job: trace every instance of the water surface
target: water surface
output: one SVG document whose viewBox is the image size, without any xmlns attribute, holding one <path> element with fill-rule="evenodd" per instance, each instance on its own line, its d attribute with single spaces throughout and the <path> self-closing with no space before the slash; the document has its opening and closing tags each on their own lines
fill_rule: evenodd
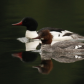
<svg viewBox="0 0 84 84">
<path fill-rule="evenodd" d="M 43 27 L 55 27 L 69 30 L 77 33 L 81 35 L 84 35 L 84 9 L 83 11 L 84 5 L 84 1 L 82 0 L 64 0 L 66 1 L 60 0 L 51 0 L 53 1 L 47 0 L 41 0 L 43 1 L 33 0 L 13 0 L 15 1 L 7 0 L 9 1 L 4 0 L 6 1 L 1 1 L 0 6 L 1 11 L 0 14 L 1 18 L 0 16 L 1 23 L 0 21 L 0 83 L 3 84 L 19 84 L 49 84 L 53 83 L 54 84 L 75 84 L 84 83 L 84 60 L 75 62 L 73 63 L 61 63 L 56 61 L 52 59 L 53 64 L 53 68 L 51 72 L 49 74 L 45 75 L 39 73 L 37 69 L 32 68 L 32 66 L 37 65 L 41 63 L 41 59 L 39 54 L 36 54 L 37 57 L 36 58 L 34 61 L 26 62 L 21 61 L 19 58 L 12 57 L 12 53 L 20 52 L 24 52 L 25 50 L 25 44 L 18 41 L 16 38 L 25 36 L 25 32 L 26 28 L 24 27 L 17 27 L 10 25 L 13 23 L 19 22 L 23 17 L 32 17 L 37 20 L 37 21 L 39 25 L 37 30 Z"/>
</svg>

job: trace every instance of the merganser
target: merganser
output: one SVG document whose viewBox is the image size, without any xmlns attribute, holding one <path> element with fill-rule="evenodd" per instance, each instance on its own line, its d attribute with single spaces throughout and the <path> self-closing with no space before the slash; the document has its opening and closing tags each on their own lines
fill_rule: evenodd
<svg viewBox="0 0 84 84">
<path fill-rule="evenodd" d="M 80 38 L 84 38 L 83 36 L 77 34 L 70 31 L 57 28 L 47 27 L 43 28 L 38 31 L 36 31 L 36 30 L 38 26 L 38 24 L 36 20 L 30 17 L 27 17 L 23 19 L 18 23 L 14 24 L 11 25 L 25 26 L 26 26 L 27 30 L 25 36 L 29 38 L 33 38 L 37 36 L 38 36 L 39 33 L 43 31 L 42 30 L 48 29 L 53 36 L 53 40 L 58 41 L 68 40 L 73 39 Z"/>
<path fill-rule="evenodd" d="M 42 51 L 53 52 L 58 52 L 63 53 L 67 52 L 69 55 L 71 53 L 76 54 L 77 52 L 77 55 L 81 55 L 79 54 L 84 53 L 84 43 L 78 41 L 72 40 L 63 41 L 55 43 L 51 46 L 52 39 L 53 37 L 50 32 L 49 30 L 41 30 L 43 31 L 38 34 L 38 37 L 32 38 L 34 39 L 41 39 L 42 45 L 41 44 L 41 49 Z"/>
</svg>

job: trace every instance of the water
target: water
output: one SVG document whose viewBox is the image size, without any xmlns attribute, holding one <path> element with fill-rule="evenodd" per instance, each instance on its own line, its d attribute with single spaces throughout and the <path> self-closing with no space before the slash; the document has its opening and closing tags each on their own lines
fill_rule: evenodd
<svg viewBox="0 0 84 84">
<path fill-rule="evenodd" d="M 64 0 L 66 1 L 60 0 L 51 0 L 53 1 L 47 0 L 41 0 L 43 1 L 37 0 L 13 0 L 7 0 L 9 1 L 4 0 L 6 1 L 1 1 L 0 6 L 1 11 L 0 14 L 0 36 L 0 84 L 22 84 L 52 84 L 50 83 L 57 84 L 75 84 L 84 83 L 84 60 L 79 61 L 72 63 L 63 63 L 57 62 L 57 61 L 52 59 L 53 67 L 49 74 L 48 75 L 44 75 L 38 72 L 39 71 L 31 66 L 34 66 L 39 65 L 41 62 L 40 54 L 36 53 L 36 58 L 32 61 L 28 62 L 24 62 L 20 59 L 12 56 L 13 53 L 20 52 L 24 52 L 25 50 L 25 44 L 18 41 L 16 38 L 25 36 L 25 32 L 26 28 L 24 27 L 17 27 L 10 25 L 19 21 L 24 17 L 29 16 L 27 17 L 32 17 L 37 20 L 37 21 L 39 25 L 37 30 L 43 27 L 55 27 L 69 30 L 77 33 L 81 35 L 84 35 L 83 30 L 84 32 L 84 10 L 83 12 L 84 5 L 84 1 L 82 0 Z"/>
</svg>

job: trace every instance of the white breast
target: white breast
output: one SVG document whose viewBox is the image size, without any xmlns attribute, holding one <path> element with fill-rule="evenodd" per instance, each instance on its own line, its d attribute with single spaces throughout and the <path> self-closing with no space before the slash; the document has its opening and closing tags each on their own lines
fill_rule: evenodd
<svg viewBox="0 0 84 84">
<path fill-rule="evenodd" d="M 70 36 L 62 36 L 65 35 L 67 33 L 73 33 L 71 32 L 66 30 L 61 32 L 52 31 L 50 32 L 53 36 L 53 41 L 60 41 L 74 39 Z M 33 38 L 38 36 L 37 32 L 35 31 L 31 31 L 27 30 L 25 36 L 29 38 Z"/>
<path fill-rule="evenodd" d="M 25 36 L 29 38 L 33 38 L 38 36 L 37 32 L 35 31 L 31 31 L 27 30 Z"/>
</svg>

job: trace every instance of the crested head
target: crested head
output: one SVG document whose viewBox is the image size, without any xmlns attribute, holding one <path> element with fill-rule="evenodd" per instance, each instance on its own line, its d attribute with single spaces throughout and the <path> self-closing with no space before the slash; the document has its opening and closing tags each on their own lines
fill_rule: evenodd
<svg viewBox="0 0 84 84">
<path fill-rule="evenodd" d="M 27 28 L 27 30 L 34 31 L 37 29 L 38 25 L 37 21 L 34 19 L 30 17 L 26 17 L 22 19 L 19 23 L 13 24 L 11 25 L 15 25 L 26 26 Z"/>
<path fill-rule="evenodd" d="M 39 33 L 38 37 L 34 38 L 35 39 L 41 39 L 43 45 L 44 44 L 51 44 L 53 36 L 51 34 L 49 30 L 43 30 Z"/>
</svg>

